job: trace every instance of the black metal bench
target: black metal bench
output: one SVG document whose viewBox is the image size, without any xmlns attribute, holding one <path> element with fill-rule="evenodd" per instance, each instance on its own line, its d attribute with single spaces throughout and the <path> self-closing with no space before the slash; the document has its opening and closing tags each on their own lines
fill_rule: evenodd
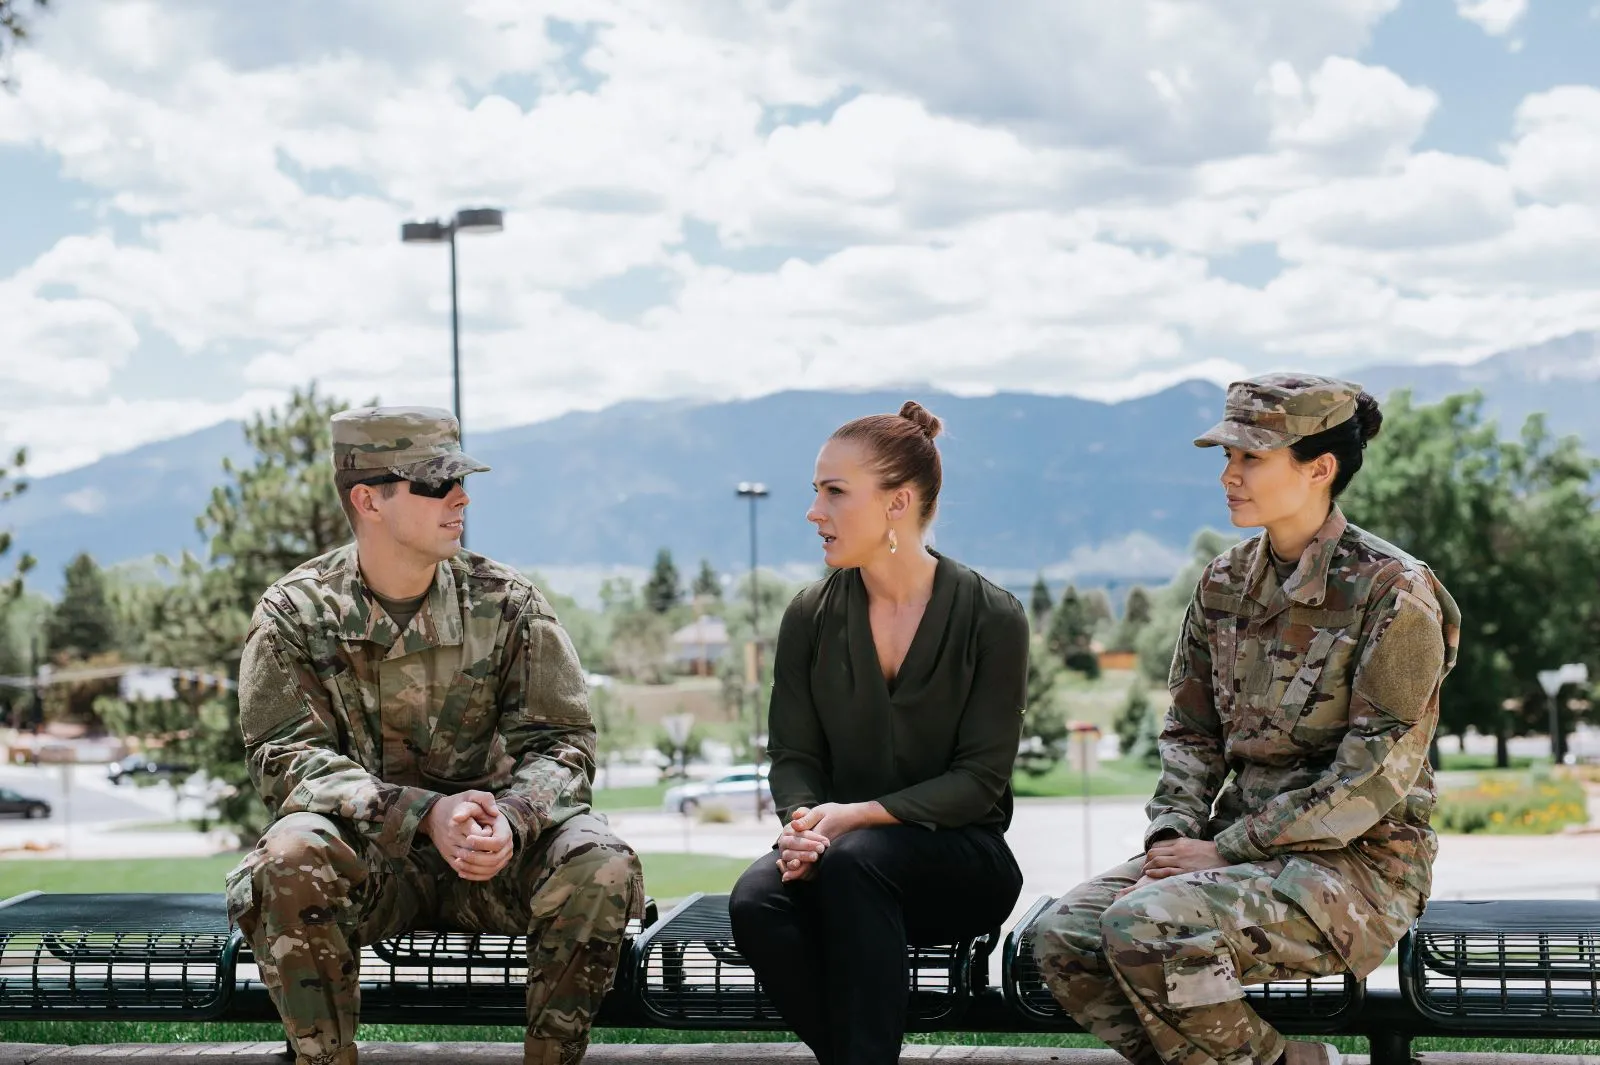
<svg viewBox="0 0 1600 1065">
<path fill-rule="evenodd" d="M 1260 1014 L 1281 1030 L 1293 1034 L 1336 1034 L 1349 1031 L 1364 1002 L 1365 983 L 1349 976 L 1323 978 L 1272 982 L 1246 987 L 1247 998 Z M 1003 955 L 1003 992 L 1011 1008 L 1041 1029 L 1081 1031 L 1055 1000 L 1038 968 L 1033 951 L 1033 922 L 1053 899 L 1043 895 L 1025 913 L 1006 940 Z"/>
<path fill-rule="evenodd" d="M 1402 993 L 1419 1020 L 1434 1029 L 1453 1032 L 1585 1038 L 1600 1036 L 1600 901 L 1534 901 L 1439 902 L 1431 904 L 1400 948 Z"/>
<path fill-rule="evenodd" d="M 230 926 L 222 894 L 49 894 L 33 892 L 0 902 L 0 1019 L 277 1020 L 277 1015 L 241 934 Z M 377 942 L 361 951 L 362 1018 L 371 1022 L 523 1024 L 526 1008 L 526 937 L 449 931 L 413 931 Z M 629 1023 L 632 997 L 620 982 L 603 1007 L 602 1020 L 617 1025 Z M 630 942 L 645 926 L 635 921 L 629 928 Z M 648 901 L 646 918 L 656 922 L 655 902 Z"/>
<path fill-rule="evenodd" d="M 134 894 L 117 896 L 29 893 L 0 902 L 0 1018 L 119 1019 L 217 1019 L 227 1012 L 235 989 L 235 966 L 241 942 L 231 928 L 219 894 Z"/>
<path fill-rule="evenodd" d="M 632 983 L 640 1016 L 651 1026 L 675 1029 L 785 1030 L 786 1026 L 733 942 L 727 894 L 695 894 L 648 928 L 634 942 Z M 996 932 L 950 944 L 913 946 L 908 950 L 907 976 L 910 993 L 907 1023 L 912 1030 L 957 1030 L 972 999 L 973 977 L 999 937 Z"/>
<path fill-rule="evenodd" d="M 1252 1002 L 1271 1022 L 1296 1035 L 1359 1035 L 1369 1041 L 1374 1065 L 1408 1065 L 1413 1037 L 1427 1035 L 1600 1038 L 1600 902 L 1434 902 L 1399 945 L 1399 988 L 1372 988 L 1347 978 L 1269 983 L 1248 990 Z M 229 928 L 221 895 L 48 895 L 35 892 L 0 902 L 0 1019 L 275 1020 L 276 1016 L 238 931 Z M 631 929 L 617 980 L 597 1023 L 618 1027 L 781 1030 L 785 1027 L 732 941 L 725 894 L 693 896 L 666 915 Z M 526 963 L 524 937 L 424 930 L 385 940 L 362 951 L 363 1020 L 522 1025 Z M 1004 941 L 999 986 L 991 983 L 988 964 L 998 932 L 952 944 L 914 947 L 908 954 L 909 1029 L 956 1031 L 1069 1031 L 1076 1027 L 1052 1000 L 1033 960 L 1031 924 L 1048 899 L 1037 901 Z"/>
</svg>

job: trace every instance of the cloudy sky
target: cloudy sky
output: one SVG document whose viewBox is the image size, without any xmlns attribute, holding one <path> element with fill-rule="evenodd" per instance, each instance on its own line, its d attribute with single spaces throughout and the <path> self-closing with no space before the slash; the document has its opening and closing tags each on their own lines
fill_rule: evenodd
<svg viewBox="0 0 1600 1065">
<path fill-rule="evenodd" d="M 746 396 L 779 389 L 926 383 L 964 392 L 1023 388 L 1116 399 L 1196 375 L 1215 379 L 1289 365 L 1338 371 L 1377 361 L 1463 360 L 1600 324 L 1600 3 L 1584 0 L 1026 0 L 357 0 L 53 0 L 32 44 L 10 58 L 13 91 L 0 95 L 0 445 L 28 445 L 39 474 L 257 409 L 314 379 L 339 396 L 449 405 L 448 266 L 444 248 L 400 245 L 399 223 L 483 204 L 507 209 L 505 233 L 461 239 L 465 414 L 469 430 L 515 424 L 631 398 Z"/>
</svg>

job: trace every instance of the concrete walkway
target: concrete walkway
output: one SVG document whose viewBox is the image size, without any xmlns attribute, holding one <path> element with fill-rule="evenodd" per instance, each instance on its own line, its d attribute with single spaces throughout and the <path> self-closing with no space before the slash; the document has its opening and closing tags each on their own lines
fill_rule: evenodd
<svg viewBox="0 0 1600 1065">
<path fill-rule="evenodd" d="M 194 1059 L 227 1059 L 229 1065 L 285 1065 L 282 1043 L 174 1044 L 133 1044 L 63 1047 L 42 1044 L 0 1043 L 0 1065 L 29 1065 L 37 1063 L 91 1062 L 95 1065 L 158 1065 L 163 1062 L 193 1063 Z M 815 1060 L 804 1046 L 794 1043 L 715 1044 L 605 1044 L 592 1047 L 585 1059 L 586 1065 L 640 1065 L 661 1062 L 673 1065 L 807 1065 Z M 904 1048 L 901 1062 L 969 1063 L 979 1065 L 1125 1065 L 1122 1058 L 1108 1050 L 917 1045 Z M 522 1060 L 519 1043 L 361 1043 L 361 1060 L 393 1065 L 438 1065 L 440 1061 L 514 1065 Z M 1495 1053 L 1421 1053 L 1414 1058 L 1418 1065 L 1600 1065 L 1600 1055 L 1568 1056 Z M 1347 1055 L 1346 1065 L 1369 1065 L 1366 1055 Z"/>
</svg>

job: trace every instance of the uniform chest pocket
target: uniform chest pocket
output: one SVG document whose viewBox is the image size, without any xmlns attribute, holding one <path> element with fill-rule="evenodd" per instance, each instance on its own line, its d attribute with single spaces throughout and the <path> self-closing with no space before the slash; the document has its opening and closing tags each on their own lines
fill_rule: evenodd
<svg viewBox="0 0 1600 1065">
<path fill-rule="evenodd" d="M 1320 747 L 1328 739 L 1336 740 L 1348 729 L 1349 672 L 1355 640 L 1346 627 L 1315 627 L 1302 651 L 1289 645 L 1280 645 L 1271 662 L 1270 677 L 1263 700 L 1281 728 L 1303 743 Z"/>
<path fill-rule="evenodd" d="M 490 755 L 498 716 L 494 700 L 494 687 L 486 677 L 478 677 L 460 670 L 453 676 L 440 704 L 440 710 L 429 748 L 426 770 L 430 776 L 451 779 L 480 774 Z"/>
</svg>

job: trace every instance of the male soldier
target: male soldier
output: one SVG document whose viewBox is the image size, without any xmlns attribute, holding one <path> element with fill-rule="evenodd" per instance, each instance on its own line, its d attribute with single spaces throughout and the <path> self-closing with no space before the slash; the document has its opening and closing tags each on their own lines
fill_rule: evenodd
<svg viewBox="0 0 1600 1065">
<path fill-rule="evenodd" d="M 240 719 L 251 777 L 275 820 L 227 882 L 229 912 L 246 936 L 300 1063 L 354 1063 L 361 946 L 413 927 L 528 935 L 529 975 L 525 1061 L 530 1065 L 574 1065 L 585 1053 L 590 1025 L 618 965 L 624 923 L 642 912 L 642 878 L 637 858 L 588 807 L 595 743 L 582 672 L 570 641 L 542 595 L 515 571 L 462 548 L 465 475 L 489 469 L 462 453 L 455 418 L 435 408 L 391 407 L 343 411 L 331 421 L 336 486 L 356 541 L 303 564 L 267 589 L 254 614 L 239 669 Z"/>
<path fill-rule="evenodd" d="M 1428 822 L 1435 796 L 1426 754 L 1439 716 L 1440 685 L 1455 659 L 1461 614 L 1429 566 L 1347 522 L 1334 500 L 1361 467 L 1364 447 L 1382 425 L 1376 402 L 1356 384 L 1303 374 L 1274 374 L 1230 385 L 1223 421 L 1194 442 L 1226 449 L 1222 480 L 1234 525 L 1266 530 L 1211 561 L 1202 575 L 1178 638 L 1170 679 L 1172 701 L 1159 742 L 1163 773 L 1150 805 L 1145 854 L 1063 895 L 1035 924 L 1035 956 L 1058 1002 L 1088 1029 L 1136 1065 L 1338 1065 L 1331 1044 L 1286 1040 L 1246 1003 L 1244 986 L 1279 979 L 1372 972 L 1424 907 L 1438 842 Z"/>
</svg>

